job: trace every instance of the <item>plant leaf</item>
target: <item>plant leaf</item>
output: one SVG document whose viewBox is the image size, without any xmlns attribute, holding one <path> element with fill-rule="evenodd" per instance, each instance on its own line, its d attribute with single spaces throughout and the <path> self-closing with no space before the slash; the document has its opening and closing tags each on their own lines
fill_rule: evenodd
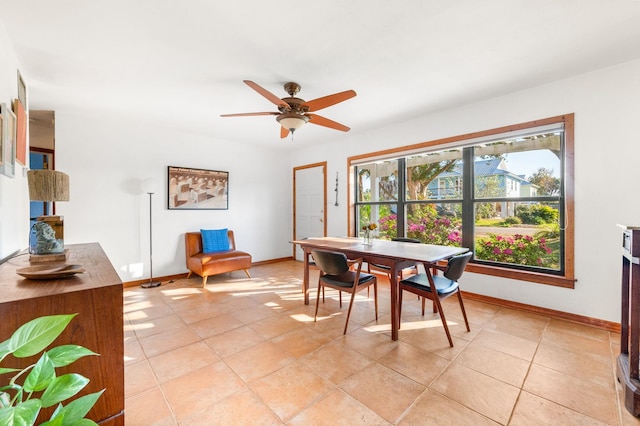
<svg viewBox="0 0 640 426">
<path fill-rule="evenodd" d="M 29 426 L 35 424 L 36 419 L 41 407 L 41 401 L 37 399 L 31 399 L 22 403 L 17 406 L 0 409 L 0 424 L 8 426 Z"/>
<path fill-rule="evenodd" d="M 15 331 L 10 340 L 9 349 L 15 357 L 20 358 L 31 356 L 41 352 L 59 336 L 76 314 L 71 314 L 67 315 L 63 315 L 43 316 L 30 321 L 23 325 Z"/>
<path fill-rule="evenodd" d="M 98 356 L 100 355 L 84 347 L 76 345 L 63 345 L 50 349 L 52 350 L 47 351 L 48 355 L 56 368 L 66 366 L 85 356 L 95 355 Z"/>
<path fill-rule="evenodd" d="M 26 378 L 23 385 L 25 391 L 30 392 L 42 391 L 55 379 L 56 375 L 54 366 L 47 353 L 48 352 L 44 352 Z"/>
<path fill-rule="evenodd" d="M 55 378 L 44 392 L 41 398 L 43 407 L 49 407 L 61 402 L 75 395 L 89 383 L 90 380 L 79 374 L 71 373 L 73 374 L 66 374 Z"/>
<path fill-rule="evenodd" d="M 56 409 L 50 420 L 55 421 L 61 420 L 61 423 L 51 423 L 51 425 L 69 425 L 86 424 L 84 423 L 79 423 L 86 415 L 93 406 L 104 391 L 104 389 L 101 391 L 83 396 L 71 402 L 66 406 Z M 88 424 L 96 424 L 92 420 L 91 423 L 85 423 Z"/>
<path fill-rule="evenodd" d="M 76 422 L 75 422 L 69 426 L 97 426 L 99 425 L 95 422 L 89 419 L 84 418 L 86 419 L 81 419 Z"/>
<path fill-rule="evenodd" d="M 61 417 L 54 419 L 42 423 L 38 426 L 61 426 L 65 423 L 63 423 L 63 418 Z"/>
<path fill-rule="evenodd" d="M 38 426 L 62 426 L 64 421 L 64 417 L 60 416 L 56 417 L 57 413 L 58 413 L 63 409 L 63 405 L 59 403 L 54 412 L 49 420 L 42 423 Z"/>
<path fill-rule="evenodd" d="M 10 368 L 0 368 L 0 375 L 12 372 L 21 371 L 20 369 Z"/>
<path fill-rule="evenodd" d="M 62 426 L 63 424 L 63 418 L 61 417 L 56 419 L 47 421 L 40 424 L 39 426 Z"/>
<path fill-rule="evenodd" d="M 0 343 L 0 361 L 1 361 L 11 352 L 9 349 L 9 345 L 10 339 Z"/>
</svg>

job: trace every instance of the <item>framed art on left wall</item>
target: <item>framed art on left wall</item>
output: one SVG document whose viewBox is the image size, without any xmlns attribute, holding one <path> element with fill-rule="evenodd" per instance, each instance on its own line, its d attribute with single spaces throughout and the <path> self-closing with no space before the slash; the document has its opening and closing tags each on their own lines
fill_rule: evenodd
<svg viewBox="0 0 640 426">
<path fill-rule="evenodd" d="M 19 70 L 17 72 L 18 94 L 18 98 L 13 101 L 13 111 L 16 116 L 16 150 L 15 154 L 17 162 L 23 166 L 27 165 L 26 159 L 27 155 L 27 140 L 26 140 L 28 120 L 26 111 L 27 105 L 27 90 L 26 85 Z"/>
<path fill-rule="evenodd" d="M 16 150 L 15 154 L 17 163 L 26 166 L 26 159 L 27 143 L 26 139 L 27 127 L 27 117 L 25 109 L 22 103 L 19 99 L 15 99 L 13 105 L 13 111 L 16 117 L 16 129 L 15 133 L 16 145 Z"/>
<path fill-rule="evenodd" d="M 2 150 L 0 170 L 0 173 L 11 178 L 15 176 L 16 144 L 16 117 L 7 104 L 3 103 L 0 106 L 0 115 L 2 118 L 2 131 L 0 135 L 2 142 L 0 145 Z"/>
</svg>

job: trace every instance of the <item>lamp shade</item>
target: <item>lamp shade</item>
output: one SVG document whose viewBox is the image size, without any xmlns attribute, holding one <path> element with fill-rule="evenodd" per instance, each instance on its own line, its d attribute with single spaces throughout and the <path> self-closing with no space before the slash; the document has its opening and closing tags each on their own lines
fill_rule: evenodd
<svg viewBox="0 0 640 426">
<path fill-rule="evenodd" d="M 277 120 L 281 126 L 287 129 L 292 132 L 293 132 L 303 126 L 310 118 L 306 116 L 293 113 L 284 113 L 277 116 Z"/>
<path fill-rule="evenodd" d="M 31 201 L 45 201 L 49 202 L 56 201 L 69 201 L 69 176 L 65 173 L 53 170 L 29 170 L 27 174 L 29 193 L 29 197 Z"/>
<path fill-rule="evenodd" d="M 157 192 L 158 190 L 158 183 L 152 178 L 146 178 L 141 182 L 142 189 L 145 193 L 152 194 Z"/>
</svg>

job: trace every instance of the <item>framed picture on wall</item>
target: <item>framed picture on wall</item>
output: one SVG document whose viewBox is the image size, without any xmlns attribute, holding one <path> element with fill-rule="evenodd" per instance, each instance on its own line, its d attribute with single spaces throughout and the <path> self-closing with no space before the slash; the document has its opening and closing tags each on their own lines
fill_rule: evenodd
<svg viewBox="0 0 640 426">
<path fill-rule="evenodd" d="M 0 167 L 0 173 L 11 178 L 15 176 L 16 135 L 16 116 L 6 104 L 2 103 L 0 106 L 0 114 L 2 117 L 3 126 L 2 133 L 2 164 Z"/>
<path fill-rule="evenodd" d="M 26 165 L 26 159 L 27 143 L 26 139 L 27 127 L 27 117 L 24 105 L 19 99 L 14 99 L 13 110 L 16 116 L 16 161 L 20 164 L 24 166 Z"/>
<path fill-rule="evenodd" d="M 225 171 L 210 170 L 170 166 L 168 168 L 168 210 L 178 209 L 182 210 L 205 209 L 224 210 L 228 209 L 228 193 L 229 173 Z"/>
<path fill-rule="evenodd" d="M 26 86 L 24 81 L 19 70 L 17 71 L 18 91 L 18 98 L 24 107 L 26 107 L 27 103 L 27 99 Z"/>
</svg>

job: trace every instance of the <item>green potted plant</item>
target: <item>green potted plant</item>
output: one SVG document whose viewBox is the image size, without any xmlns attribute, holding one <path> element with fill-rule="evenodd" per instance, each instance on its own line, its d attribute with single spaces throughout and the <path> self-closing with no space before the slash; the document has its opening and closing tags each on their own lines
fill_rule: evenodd
<svg viewBox="0 0 640 426">
<path fill-rule="evenodd" d="M 77 314 L 38 317 L 19 327 L 8 340 L 0 343 L 0 375 L 15 373 L 6 386 L 0 387 L 0 424 L 9 426 L 16 425 L 34 425 L 41 409 L 58 405 L 49 420 L 41 425 L 60 426 L 72 425 L 76 426 L 97 425 L 94 421 L 84 418 L 105 390 L 83 396 L 63 406 L 62 402 L 72 397 L 82 390 L 90 382 L 83 375 L 71 373 L 58 376 L 55 368 L 63 367 L 71 364 L 82 357 L 99 355 L 86 348 L 76 345 L 64 345 L 45 350 L 63 331 L 69 323 Z M 4 367 L 1 364 L 10 353 L 16 358 L 23 358 L 32 356 L 42 353 L 37 362 L 22 369 Z"/>
</svg>

